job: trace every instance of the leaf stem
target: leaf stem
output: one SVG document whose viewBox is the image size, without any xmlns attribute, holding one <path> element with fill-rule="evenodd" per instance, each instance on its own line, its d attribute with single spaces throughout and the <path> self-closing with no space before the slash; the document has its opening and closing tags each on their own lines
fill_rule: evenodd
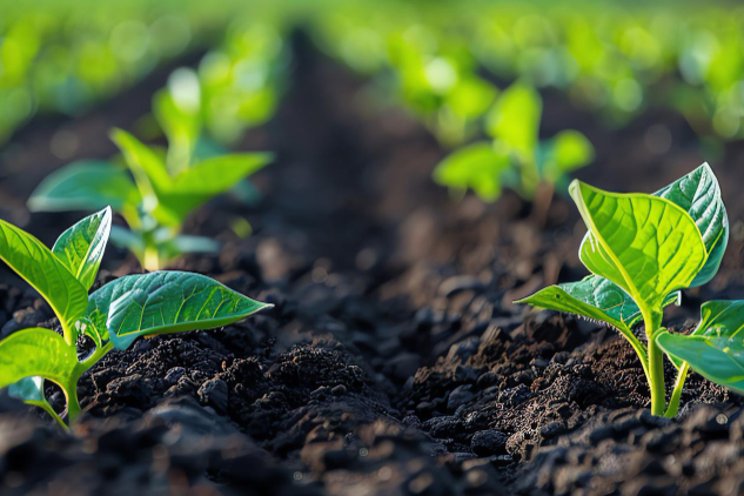
<svg viewBox="0 0 744 496">
<path fill-rule="evenodd" d="M 664 370 L 664 355 L 662 351 L 655 342 L 654 338 L 661 326 L 661 315 L 653 311 L 649 313 L 644 312 L 643 317 L 648 344 L 648 372 L 649 386 L 651 398 L 651 415 L 660 416 L 664 415 L 666 404 L 666 396 Z"/>
<path fill-rule="evenodd" d="M 34 402 L 33 405 L 37 406 L 43 410 L 55 420 L 65 431 L 69 431 L 70 429 L 69 427 L 55 410 L 51 406 L 46 400 L 39 402 Z"/>
<path fill-rule="evenodd" d="M 77 388 L 80 377 L 97 363 L 107 354 L 113 349 L 113 343 L 109 341 L 101 347 L 97 347 L 91 354 L 82 361 L 78 362 L 67 382 L 63 384 L 59 384 L 65 394 L 67 406 L 67 421 L 70 426 L 75 422 L 81 413 L 81 408 L 78 397 Z M 45 408 L 45 410 L 64 426 L 64 423 L 56 413 L 52 414 L 53 410 L 51 412 Z"/>
<path fill-rule="evenodd" d="M 113 343 L 110 341 L 102 346 L 97 348 L 87 357 L 81 362 L 78 368 L 80 376 L 94 366 L 107 354 L 113 349 Z"/>
<path fill-rule="evenodd" d="M 58 317 L 63 334 L 63 338 L 68 346 L 73 347 L 75 346 L 75 335 L 67 321 L 60 316 Z"/>
<path fill-rule="evenodd" d="M 687 377 L 689 370 L 689 364 L 685 361 L 678 371 L 677 380 L 676 378 L 675 384 L 668 406 L 664 414 L 665 417 L 674 418 L 678 414 L 681 396 Z"/>
</svg>

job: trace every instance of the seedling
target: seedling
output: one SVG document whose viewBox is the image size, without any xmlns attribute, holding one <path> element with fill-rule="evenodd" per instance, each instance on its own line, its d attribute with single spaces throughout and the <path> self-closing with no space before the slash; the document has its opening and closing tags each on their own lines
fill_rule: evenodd
<svg viewBox="0 0 744 496">
<path fill-rule="evenodd" d="M 516 83 L 503 92 L 486 117 L 486 132 L 493 140 L 473 143 L 455 151 L 444 159 L 434 170 L 435 181 L 461 193 L 471 188 L 483 201 L 495 201 L 500 197 L 503 185 L 511 188 L 527 199 L 534 200 L 541 182 L 553 187 L 565 184 L 569 173 L 590 163 L 594 155 L 594 148 L 584 135 L 574 130 L 565 130 L 548 140 L 539 140 L 539 128 L 542 110 L 542 103 L 539 93 L 533 88 L 521 83 Z"/>
<path fill-rule="evenodd" d="M 537 307 L 575 314 L 614 327 L 631 345 L 640 359 L 651 392 L 651 413 L 671 417 L 677 414 L 685 381 L 690 368 L 716 383 L 744 393 L 744 341 L 738 332 L 744 327 L 744 301 L 710 301 L 702 305 L 700 324 L 690 335 L 670 332 L 662 326 L 664 308 L 679 299 L 681 290 L 702 285 L 711 280 L 718 271 L 729 237 L 729 225 L 717 180 L 707 163 L 652 195 L 639 193 L 622 194 L 607 192 L 578 181 L 573 181 L 568 189 L 588 229 L 579 251 L 581 261 L 593 274 L 578 282 L 550 286 L 520 301 Z M 667 404 L 664 372 L 664 352 L 678 369 L 677 378 Z M 636 335 L 635 329 L 642 322 L 646 341 Z"/>
<path fill-rule="evenodd" d="M 126 350 L 138 337 L 217 328 L 243 319 L 260 310 L 271 306 L 248 298 L 203 275 L 178 271 L 161 271 L 121 277 L 88 294 L 95 280 L 111 229 L 111 209 L 107 208 L 83 219 L 62 233 L 51 250 L 34 236 L 7 222 L 0 220 L 0 259 L 28 283 L 47 301 L 60 323 L 61 335 L 50 329 L 35 327 L 17 331 L 0 342 L 0 388 L 8 387 L 10 395 L 43 409 L 65 428 L 75 422 L 81 412 L 76 386 L 82 375 L 113 350 Z M 61 388 L 66 398 L 67 409 L 59 415 L 47 401 L 44 392 L 45 381 L 50 381 Z M 86 336 L 93 344 L 93 350 L 82 354 L 78 346 Z"/>
<path fill-rule="evenodd" d="M 98 161 L 74 162 L 52 173 L 35 190 L 28 202 L 30 210 L 37 211 L 94 210 L 109 205 L 127 221 L 130 231 L 114 225 L 112 241 L 131 250 L 146 270 L 157 270 L 179 255 L 191 252 L 216 251 L 218 245 L 211 239 L 180 234 L 187 217 L 197 208 L 212 198 L 229 190 L 242 180 L 267 164 L 272 156 L 266 153 L 246 153 L 221 155 L 190 164 L 183 161 L 190 148 L 179 141 L 178 153 L 168 155 L 171 159 L 169 165 L 158 150 L 145 145 L 129 133 L 118 129 L 113 131 L 112 138 L 122 152 L 127 170 L 111 163 Z"/>
</svg>

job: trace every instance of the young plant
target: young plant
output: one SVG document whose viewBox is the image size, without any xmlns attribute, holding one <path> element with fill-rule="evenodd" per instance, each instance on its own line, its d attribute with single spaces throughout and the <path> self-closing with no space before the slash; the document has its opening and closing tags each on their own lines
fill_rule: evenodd
<svg viewBox="0 0 744 496">
<path fill-rule="evenodd" d="M 88 294 L 95 280 L 111 229 L 111 209 L 107 208 L 83 219 L 62 233 L 51 250 L 35 237 L 13 225 L 0 219 L 0 259 L 28 283 L 47 301 L 60 323 L 61 334 L 49 329 L 37 327 L 20 330 L 0 341 L 0 388 L 8 387 L 10 395 L 43 409 L 65 428 L 76 421 L 81 412 L 76 386 L 82 376 L 112 350 L 126 350 L 138 337 L 217 328 L 241 320 L 258 311 L 271 306 L 248 298 L 203 275 L 177 271 L 162 271 L 121 277 Z M 50 381 L 60 387 L 66 397 L 67 409 L 59 415 L 47 401 L 44 392 L 45 381 Z M 83 354 L 78 346 L 84 336 L 93 342 L 93 350 Z"/>
<path fill-rule="evenodd" d="M 594 155 L 594 148 L 584 135 L 574 130 L 565 130 L 548 140 L 539 140 L 539 131 L 542 109 L 542 103 L 539 93 L 533 88 L 521 83 L 516 83 L 503 92 L 486 117 L 486 133 L 492 140 L 480 141 L 460 148 L 445 158 L 434 170 L 435 181 L 454 190 L 463 192 L 471 188 L 484 201 L 495 201 L 500 197 L 503 185 L 511 188 L 527 199 L 534 199 L 541 183 L 554 187 L 564 184 L 569 173 L 590 163 Z"/>
<path fill-rule="evenodd" d="M 672 417 L 677 414 L 681 395 L 689 369 L 694 369 L 714 382 L 744 392 L 744 341 L 736 335 L 744 325 L 744 301 L 711 301 L 702 305 L 702 319 L 697 329 L 689 335 L 670 332 L 662 326 L 664 307 L 679 300 L 680 290 L 708 283 L 718 271 L 729 238 L 729 225 L 717 180 L 707 163 L 652 195 L 639 193 L 622 194 L 607 192 L 578 181 L 573 181 L 568 189 L 588 229 L 579 251 L 580 259 L 592 274 L 581 281 L 551 286 L 517 302 L 557 311 L 571 313 L 613 326 L 630 343 L 640 360 L 650 388 L 652 414 Z M 679 370 L 670 399 L 667 403 L 664 373 L 664 352 Z M 637 336 L 634 328 L 643 323 L 645 340 Z"/>
<path fill-rule="evenodd" d="M 185 138 L 176 141 L 166 158 L 159 150 L 147 146 L 125 131 L 113 130 L 112 138 L 122 152 L 127 170 L 112 163 L 88 160 L 72 163 L 52 173 L 35 190 L 27 204 L 32 211 L 96 210 L 109 205 L 126 220 L 129 230 L 114 226 L 111 237 L 114 242 L 132 251 L 146 270 L 158 270 L 171 260 L 184 253 L 216 251 L 216 243 L 208 238 L 180 234 L 187 217 L 197 208 L 212 198 L 229 190 L 244 179 L 267 164 L 272 156 L 266 153 L 247 153 L 219 155 L 192 163 L 184 162 L 185 158 L 190 158 L 192 149 Z M 170 130 L 171 136 L 180 135 L 181 131 Z"/>
</svg>

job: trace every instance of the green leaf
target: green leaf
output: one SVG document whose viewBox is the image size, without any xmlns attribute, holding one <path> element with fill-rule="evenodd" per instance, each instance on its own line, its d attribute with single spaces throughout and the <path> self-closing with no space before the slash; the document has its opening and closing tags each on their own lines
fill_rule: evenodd
<svg viewBox="0 0 744 496">
<path fill-rule="evenodd" d="M 656 337 L 656 341 L 678 367 L 685 361 L 691 368 L 713 382 L 729 388 L 744 395 L 744 331 L 744 300 L 725 301 L 720 299 L 704 303 L 701 308 L 701 321 L 698 327 L 689 335 L 665 332 Z"/>
<path fill-rule="evenodd" d="M 122 151 L 126 163 L 134 176 L 141 193 L 158 196 L 159 191 L 168 187 L 171 179 L 164 163 L 160 156 L 129 133 L 120 129 L 114 129 L 111 134 L 111 138 Z"/>
<path fill-rule="evenodd" d="M 217 328 L 240 320 L 260 310 L 271 306 L 248 298 L 203 275 L 176 271 L 159 271 L 147 274 L 125 276 L 106 285 L 91 295 L 86 320 L 105 339 L 109 338 L 117 349 L 125 349 L 141 336 Z"/>
<path fill-rule="evenodd" d="M 542 165 L 542 174 L 545 179 L 553 185 L 565 175 L 577 169 L 585 166 L 593 160 L 594 156 L 594 149 L 590 141 L 580 132 L 573 130 L 566 130 L 557 134 L 550 142 L 547 157 Z"/>
<path fill-rule="evenodd" d="M 643 311 L 656 312 L 661 310 L 666 299 L 671 292 L 688 287 L 706 261 L 707 253 L 702 237 L 693 219 L 681 207 L 663 198 L 639 193 L 623 194 L 607 192 L 575 180 L 568 189 L 590 231 L 580 247 L 580 257 L 585 266 L 593 273 L 614 282 L 630 295 Z"/>
<path fill-rule="evenodd" d="M 678 335 L 685 337 L 697 336 L 712 337 L 713 338 L 726 335 L 738 335 L 741 330 L 744 329 L 744 300 L 712 300 L 701 304 L 701 319 L 697 327 L 688 335 Z M 670 359 L 678 369 L 682 365 L 683 361 L 670 354 Z"/>
<path fill-rule="evenodd" d="M 106 162 L 96 161 L 82 161 L 72 163 L 57 170 L 45 178 L 34 191 L 28 201 L 29 210 L 35 211 L 98 210 L 110 205 L 115 211 L 121 211 L 126 208 L 135 208 L 141 201 L 139 193 L 126 171 Z"/>
<path fill-rule="evenodd" d="M 729 222 L 717 178 L 708 164 L 704 163 L 695 170 L 655 193 L 655 195 L 668 199 L 687 211 L 694 220 L 700 231 L 707 250 L 709 254 L 707 262 L 689 286 L 694 287 L 702 285 L 713 279 L 719 268 L 729 239 Z"/>
<path fill-rule="evenodd" d="M 112 217 L 111 209 L 107 207 L 100 211 L 83 219 L 65 231 L 57 240 L 52 248 L 52 252 L 83 286 L 88 291 L 95 281 L 110 233 Z"/>
<path fill-rule="evenodd" d="M 606 323 L 614 327 L 624 334 L 631 333 L 634 326 L 642 319 L 641 311 L 629 295 L 619 287 L 610 281 L 598 276 L 590 275 L 580 281 L 549 286 L 524 299 L 515 302 L 521 304 L 529 304 L 536 307 L 562 312 L 570 313 Z M 679 292 L 672 292 L 664 302 L 665 307 L 678 301 L 680 296 Z"/>
<path fill-rule="evenodd" d="M 714 336 L 720 336 L 727 335 L 734 338 L 740 331 L 744 330 L 744 300 L 712 300 L 701 304 L 701 320 L 698 326 L 692 333 L 692 335 Z"/>
<path fill-rule="evenodd" d="M 75 347 L 68 345 L 60 335 L 48 329 L 38 328 L 29 328 L 14 333 L 0 342 L 0 388 L 7 387 L 25 378 L 38 376 L 52 381 L 63 387 L 67 386 L 78 363 Z"/>
<path fill-rule="evenodd" d="M 461 148 L 446 157 L 435 169 L 433 175 L 436 182 L 454 189 L 464 191 L 470 188 L 484 201 L 495 201 L 501 195 L 502 174 L 510 165 L 509 156 L 495 150 L 491 143 L 479 142 Z"/>
<path fill-rule="evenodd" d="M 174 176 L 169 186 L 160 193 L 161 207 L 170 213 L 173 225 L 180 225 L 187 216 L 196 208 L 210 199 L 233 188 L 236 184 L 263 167 L 271 161 L 273 157 L 270 153 L 242 153 L 209 158 L 186 169 Z"/>
<path fill-rule="evenodd" d="M 497 141 L 505 145 L 523 161 L 528 163 L 534 161 L 538 140 L 540 122 L 542 110 L 542 101 L 538 92 L 530 86 L 520 83 L 515 83 L 503 92 L 492 109 L 487 116 L 486 129 L 489 135 Z"/>
<path fill-rule="evenodd" d="M 46 411 L 52 417 L 61 422 L 58 416 L 46 398 L 44 389 L 45 381 L 44 377 L 34 376 L 25 378 L 8 386 L 8 396 L 21 400 L 25 403 L 32 406 L 38 407 Z M 66 428 L 66 426 L 63 422 L 61 427 Z"/>
<path fill-rule="evenodd" d="M 76 319 L 83 314 L 87 305 L 87 291 L 47 247 L 35 237 L 19 228 L 5 221 L 0 220 L 0 258 L 14 271 L 34 288 L 49 304 L 61 322 L 66 332 L 74 333 L 73 325 Z"/>
<path fill-rule="evenodd" d="M 19 399 L 29 404 L 37 405 L 47 401 L 44 392 L 44 378 L 37 376 L 33 377 L 26 377 L 8 386 L 8 395 L 13 398 Z"/>
</svg>

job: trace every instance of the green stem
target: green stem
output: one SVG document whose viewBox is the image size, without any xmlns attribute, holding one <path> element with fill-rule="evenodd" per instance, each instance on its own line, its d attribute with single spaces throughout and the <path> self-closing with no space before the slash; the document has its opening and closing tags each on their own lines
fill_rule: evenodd
<svg viewBox="0 0 744 496">
<path fill-rule="evenodd" d="M 110 341 L 98 348 L 97 348 L 87 357 L 80 363 L 78 369 L 80 376 L 91 368 L 103 358 L 107 354 L 113 349 L 113 343 Z"/>
<path fill-rule="evenodd" d="M 67 420 L 69 425 L 73 425 L 81 413 L 81 407 L 79 401 L 77 390 L 78 383 L 81 376 L 91 368 L 113 349 L 113 345 L 110 341 L 100 347 L 97 347 L 87 358 L 77 364 L 71 376 L 66 384 L 60 384 L 61 387 L 66 397 L 67 409 Z"/>
<path fill-rule="evenodd" d="M 648 375 L 651 400 L 651 413 L 656 416 L 663 416 L 666 405 L 666 398 L 664 368 L 664 355 L 662 351 L 655 342 L 655 337 L 661 325 L 661 315 L 653 312 L 649 314 L 644 314 L 643 318 L 648 342 Z"/>
<path fill-rule="evenodd" d="M 677 377 L 673 391 L 667 408 L 664 414 L 665 417 L 672 418 L 676 417 L 679 410 L 680 400 L 689 370 L 689 364 L 685 361 L 682 366 L 679 368 Z"/>
<path fill-rule="evenodd" d="M 66 385 L 63 390 L 66 397 L 67 407 L 67 420 L 70 425 L 74 424 L 79 416 L 80 416 L 81 410 L 77 392 L 77 381 L 69 381 L 72 383 Z"/>
<path fill-rule="evenodd" d="M 631 333 L 630 335 L 624 334 L 623 335 L 630 344 L 636 353 L 641 363 L 644 374 L 648 383 L 650 384 L 651 380 L 648 364 L 648 356 L 646 350 L 641 342 Z"/>
<path fill-rule="evenodd" d="M 160 256 L 157 248 L 152 246 L 146 246 L 143 255 L 141 262 L 143 269 L 150 271 L 155 271 L 161 268 L 160 266 L 161 264 Z"/>
<path fill-rule="evenodd" d="M 75 347 L 75 341 L 74 334 L 69 324 L 62 318 L 58 316 L 63 333 L 63 336 L 66 344 L 71 347 Z"/>
<path fill-rule="evenodd" d="M 37 403 L 32 403 L 36 406 L 42 409 L 56 421 L 65 431 L 69 431 L 69 427 L 59 415 L 51 406 L 47 401 L 42 401 Z"/>
</svg>

